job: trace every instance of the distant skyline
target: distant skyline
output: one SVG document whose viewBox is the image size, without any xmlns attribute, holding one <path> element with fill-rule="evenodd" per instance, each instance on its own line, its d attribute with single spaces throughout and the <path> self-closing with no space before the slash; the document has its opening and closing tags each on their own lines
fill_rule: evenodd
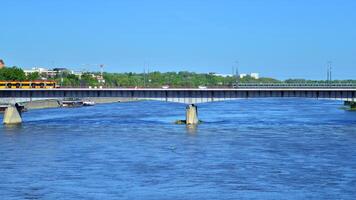
<svg viewBox="0 0 356 200">
<path fill-rule="evenodd" d="M 142 72 L 145 66 L 152 71 L 180 71 L 213 72 L 229 75 L 238 60 L 240 73 L 256 72 L 263 76 L 281 79 L 291 78 L 327 79 L 327 62 L 332 61 L 333 79 L 356 79 L 356 0 L 300 0 L 296 1 L 274 0 L 179 0 L 175 1 L 155 0 L 129 0 L 125 1 L 115 0 L 66 0 L 56 1 L 34 0 L 1 0 L 0 58 L 9 66 L 31 67 L 36 66 L 57 67 L 66 66 L 73 67 L 77 70 L 85 69 L 100 71 L 99 66 L 94 68 L 93 64 L 105 64 L 105 71 L 114 72 Z"/>
</svg>

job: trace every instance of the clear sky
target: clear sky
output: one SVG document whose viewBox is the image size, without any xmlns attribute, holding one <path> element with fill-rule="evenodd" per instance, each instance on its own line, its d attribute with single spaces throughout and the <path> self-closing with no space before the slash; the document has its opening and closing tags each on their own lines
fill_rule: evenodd
<svg viewBox="0 0 356 200">
<path fill-rule="evenodd" d="M 200 72 L 230 73 L 235 61 L 239 61 L 240 72 L 258 72 L 262 75 L 283 79 L 288 78 L 326 79 L 326 64 L 330 59 L 333 63 L 333 77 L 341 79 L 351 78 L 356 79 L 356 0 L 145 0 L 5 0 L 0 0 L 1 15 L 0 20 L 0 57 L 10 66 L 15 65 L 28 68 L 35 66 L 65 66 L 79 69 L 100 70 L 96 67 L 83 65 L 105 63 L 105 70 L 113 72 L 133 71 L 142 72 L 144 65 L 149 66 L 150 70 L 169 71 L 186 70 Z"/>
</svg>

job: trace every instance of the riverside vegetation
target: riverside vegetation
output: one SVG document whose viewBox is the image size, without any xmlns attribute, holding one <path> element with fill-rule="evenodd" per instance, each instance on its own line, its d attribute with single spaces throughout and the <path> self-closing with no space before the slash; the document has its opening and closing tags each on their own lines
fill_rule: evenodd
<svg viewBox="0 0 356 200">
<path fill-rule="evenodd" d="M 7 81 L 41 80 L 42 79 L 53 80 L 60 84 L 63 87 L 77 87 L 100 86 L 100 85 L 108 87 L 161 87 L 165 85 L 172 87 L 196 87 L 200 86 L 215 87 L 224 87 L 233 85 L 237 81 L 240 83 L 326 83 L 326 81 L 320 80 L 289 79 L 283 81 L 272 78 L 262 77 L 258 79 L 248 76 L 242 78 L 238 78 L 234 76 L 228 76 L 226 77 L 218 76 L 212 73 L 197 73 L 184 71 L 178 72 L 158 72 L 158 71 L 147 73 L 135 73 L 131 72 L 123 73 L 110 73 L 106 72 L 102 75 L 106 83 L 99 83 L 96 77 L 100 76 L 99 72 L 84 73 L 80 76 L 77 76 L 68 72 L 60 72 L 54 77 L 49 77 L 45 74 L 41 74 L 37 72 L 26 75 L 22 69 L 17 67 L 13 67 L 9 68 L 4 68 L 0 69 L 0 80 Z M 331 83 L 356 83 L 356 80 L 335 80 Z"/>
</svg>

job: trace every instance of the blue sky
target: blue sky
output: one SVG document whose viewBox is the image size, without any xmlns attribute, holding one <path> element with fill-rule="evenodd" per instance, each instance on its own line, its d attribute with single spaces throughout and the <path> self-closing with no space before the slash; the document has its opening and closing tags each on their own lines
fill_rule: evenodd
<svg viewBox="0 0 356 200">
<path fill-rule="evenodd" d="M 80 69 L 98 70 L 98 67 L 83 64 L 105 64 L 105 70 L 113 72 L 133 71 L 142 72 L 144 65 L 149 66 L 150 70 L 169 71 L 186 70 L 200 72 L 230 73 L 235 61 L 239 61 L 240 72 L 258 72 L 263 76 L 275 77 L 280 79 L 295 78 L 326 79 L 326 64 L 330 59 L 333 63 L 333 77 L 341 79 L 356 78 L 356 1 L 352 0 L 183 0 L 125 0 L 59 0 L 55 1 L 41 0 L 0 0 L 1 9 L 0 56 L 9 65 L 15 65 L 28 68 L 34 66 L 67 66 Z"/>
</svg>

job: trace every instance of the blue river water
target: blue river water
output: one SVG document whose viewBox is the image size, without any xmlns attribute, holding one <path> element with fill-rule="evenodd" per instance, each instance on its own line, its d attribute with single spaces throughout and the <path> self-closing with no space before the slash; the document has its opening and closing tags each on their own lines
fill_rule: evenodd
<svg viewBox="0 0 356 200">
<path fill-rule="evenodd" d="M 11 127 L 0 125 L 0 199 L 194 199 L 356 199 L 356 112 L 341 110 L 342 102 L 322 100 L 296 99 L 250 99 L 211 103 L 199 105 L 199 118 L 205 122 L 196 127 L 189 127 L 173 124 L 176 119 L 184 119 L 185 106 L 181 104 L 147 101 L 125 103 L 103 104 L 92 107 L 34 110 L 23 114 L 24 123 L 20 126 Z"/>
</svg>

